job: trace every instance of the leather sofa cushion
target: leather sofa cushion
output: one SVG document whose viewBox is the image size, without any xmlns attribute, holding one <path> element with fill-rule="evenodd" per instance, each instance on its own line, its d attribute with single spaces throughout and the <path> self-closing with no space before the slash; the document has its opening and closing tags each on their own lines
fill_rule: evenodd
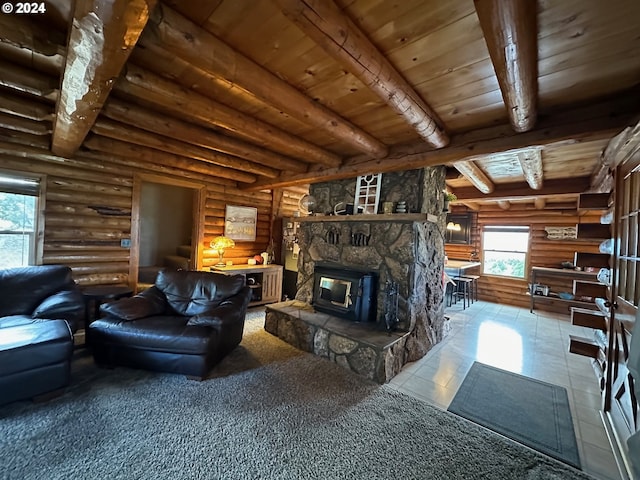
<svg viewBox="0 0 640 480">
<path fill-rule="evenodd" d="M 63 320 L 32 320 L 26 324 L 3 328 L 0 335 L 0 376 L 8 375 L 66 361 L 71 357 L 73 348 L 73 337 L 67 322 Z"/>
<path fill-rule="evenodd" d="M 23 267 L 0 270 L 0 308 L 0 317 L 12 315 L 31 315 L 35 308 L 49 296 L 62 290 L 74 288 L 75 284 L 70 268 L 62 265 L 45 265 L 41 266 Z"/>
<path fill-rule="evenodd" d="M 29 324 L 33 323 L 34 319 L 29 315 L 9 315 L 11 316 L 0 317 L 0 329 L 17 326 Z"/>
<path fill-rule="evenodd" d="M 90 343 L 95 342 L 135 349 L 146 349 L 161 352 L 191 354 L 197 355 L 204 354 L 217 346 L 219 342 L 219 335 L 214 329 L 204 326 L 187 326 L 188 317 L 178 316 L 166 316 L 152 316 L 130 321 L 124 321 L 109 317 L 98 319 L 90 324 Z"/>
<path fill-rule="evenodd" d="M 245 275 L 228 275 L 220 273 L 187 271 L 161 270 L 158 274 L 156 281 L 156 287 L 163 292 L 170 307 L 179 314 L 189 317 L 205 313 L 216 307 L 224 300 L 239 293 L 245 285 Z"/>
<path fill-rule="evenodd" d="M 99 311 L 104 314 L 128 321 L 155 315 L 160 315 L 164 313 L 167 306 L 164 295 L 154 286 L 151 287 L 132 297 L 123 299 L 119 301 L 102 304 Z"/>
</svg>

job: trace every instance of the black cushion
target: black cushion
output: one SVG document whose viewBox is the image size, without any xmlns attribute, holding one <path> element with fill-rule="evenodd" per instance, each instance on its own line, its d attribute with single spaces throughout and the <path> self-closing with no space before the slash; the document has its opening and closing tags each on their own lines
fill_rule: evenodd
<svg viewBox="0 0 640 480">
<path fill-rule="evenodd" d="M 241 275 L 228 275 L 212 272 L 163 270 L 158 273 L 156 281 L 156 287 L 163 292 L 169 305 L 177 313 L 188 317 L 205 313 L 216 307 L 224 300 L 239 293 L 245 285 L 245 277 Z"/>
<path fill-rule="evenodd" d="M 123 346 L 136 349 L 145 349 L 164 352 L 203 355 L 218 343 L 218 333 L 209 327 L 203 326 L 187 326 L 188 317 L 177 315 L 172 316 L 164 315 L 162 316 L 152 316 L 130 321 L 125 321 L 112 318 L 101 318 L 91 323 L 90 330 L 90 343 L 105 343 L 111 346 Z"/>
<path fill-rule="evenodd" d="M 67 322 L 63 320 L 31 320 L 31 322 L 21 325 L 0 329 L 0 376 L 4 376 L 62 362 L 68 361 L 72 355 L 73 343 L 73 337 Z"/>
<path fill-rule="evenodd" d="M 163 314 L 167 308 L 167 303 L 163 294 L 154 286 L 130 298 L 125 298 L 120 301 L 104 303 L 100 308 L 100 313 L 118 318 L 122 320 L 133 320 L 150 316 Z"/>
</svg>

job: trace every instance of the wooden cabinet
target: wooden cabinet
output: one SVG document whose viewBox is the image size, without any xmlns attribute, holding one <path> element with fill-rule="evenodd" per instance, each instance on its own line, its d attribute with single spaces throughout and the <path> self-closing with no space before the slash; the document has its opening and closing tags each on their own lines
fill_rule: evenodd
<svg viewBox="0 0 640 480">
<path fill-rule="evenodd" d="M 254 306 L 272 303 L 280 302 L 282 295 L 282 279 L 283 267 L 280 265 L 272 265 L 237 265 L 220 267 L 212 266 L 210 271 L 218 271 L 231 274 L 241 274 L 245 275 L 247 285 L 252 289 L 252 299 L 249 306 Z"/>
</svg>

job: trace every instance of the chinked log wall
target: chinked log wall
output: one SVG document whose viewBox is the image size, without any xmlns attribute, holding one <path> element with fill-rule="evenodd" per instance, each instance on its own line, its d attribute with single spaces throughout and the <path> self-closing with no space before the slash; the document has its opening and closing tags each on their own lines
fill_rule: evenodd
<svg viewBox="0 0 640 480">
<path fill-rule="evenodd" d="M 0 142 L 0 169 L 46 176 L 44 212 L 45 223 L 42 262 L 46 264 L 65 264 L 71 267 L 76 281 L 82 285 L 129 284 L 130 249 L 119 246 L 121 239 L 131 237 L 132 194 L 135 174 L 155 172 L 181 180 L 194 175 L 186 171 L 163 172 L 149 163 L 114 158 L 112 162 L 88 158 L 81 154 L 71 160 L 52 156 L 47 150 Z M 200 176 L 195 180 L 206 185 L 205 211 L 202 220 L 204 224 L 203 266 L 211 265 L 217 261 L 217 256 L 208 246 L 214 236 L 224 234 L 225 204 L 256 207 L 258 212 L 257 237 L 255 242 L 238 242 L 237 246 L 225 254 L 225 259 L 238 263 L 246 263 L 248 257 L 264 251 L 269 245 L 272 192 L 242 192 L 232 182 L 208 177 Z M 285 205 L 281 208 L 285 214 L 292 215 L 292 205 Z M 295 192 L 287 197 L 296 196 Z"/>
<path fill-rule="evenodd" d="M 529 261 L 526 279 L 522 280 L 503 277 L 482 275 L 478 283 L 478 295 L 481 300 L 529 308 L 530 300 L 527 294 L 530 267 L 535 266 L 559 268 L 562 261 L 573 261 L 575 251 L 594 253 L 599 251 L 599 242 L 580 240 L 548 240 L 544 226 L 571 226 L 580 223 L 600 223 L 600 215 L 590 215 L 578 216 L 575 208 L 568 205 L 565 209 L 527 210 L 521 210 L 514 206 L 508 211 L 496 208 L 481 208 L 477 215 L 477 224 L 472 230 L 471 245 L 460 245 L 446 244 L 447 257 L 468 260 L 473 249 L 481 253 L 481 230 L 486 225 L 518 225 L 530 227 L 530 240 Z M 571 282 L 559 280 L 550 285 L 554 291 L 571 291 L 572 287 Z M 540 304 L 537 309 L 567 313 L 566 307 Z M 478 272 L 468 271 L 472 274 Z"/>
</svg>

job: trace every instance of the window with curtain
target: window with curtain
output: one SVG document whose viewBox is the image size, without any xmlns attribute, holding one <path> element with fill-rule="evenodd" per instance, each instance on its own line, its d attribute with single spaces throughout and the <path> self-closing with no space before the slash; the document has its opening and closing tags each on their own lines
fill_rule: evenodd
<svg viewBox="0 0 640 480">
<path fill-rule="evenodd" d="M 529 241 L 529 227 L 513 226 L 484 226 L 482 235 L 483 255 L 483 274 L 495 275 L 518 278 L 525 278 Z"/>
<path fill-rule="evenodd" d="M 0 268 L 8 268 L 32 265 L 36 263 L 36 244 L 37 210 L 39 190 L 39 179 L 9 175 L 0 171 Z"/>
</svg>

